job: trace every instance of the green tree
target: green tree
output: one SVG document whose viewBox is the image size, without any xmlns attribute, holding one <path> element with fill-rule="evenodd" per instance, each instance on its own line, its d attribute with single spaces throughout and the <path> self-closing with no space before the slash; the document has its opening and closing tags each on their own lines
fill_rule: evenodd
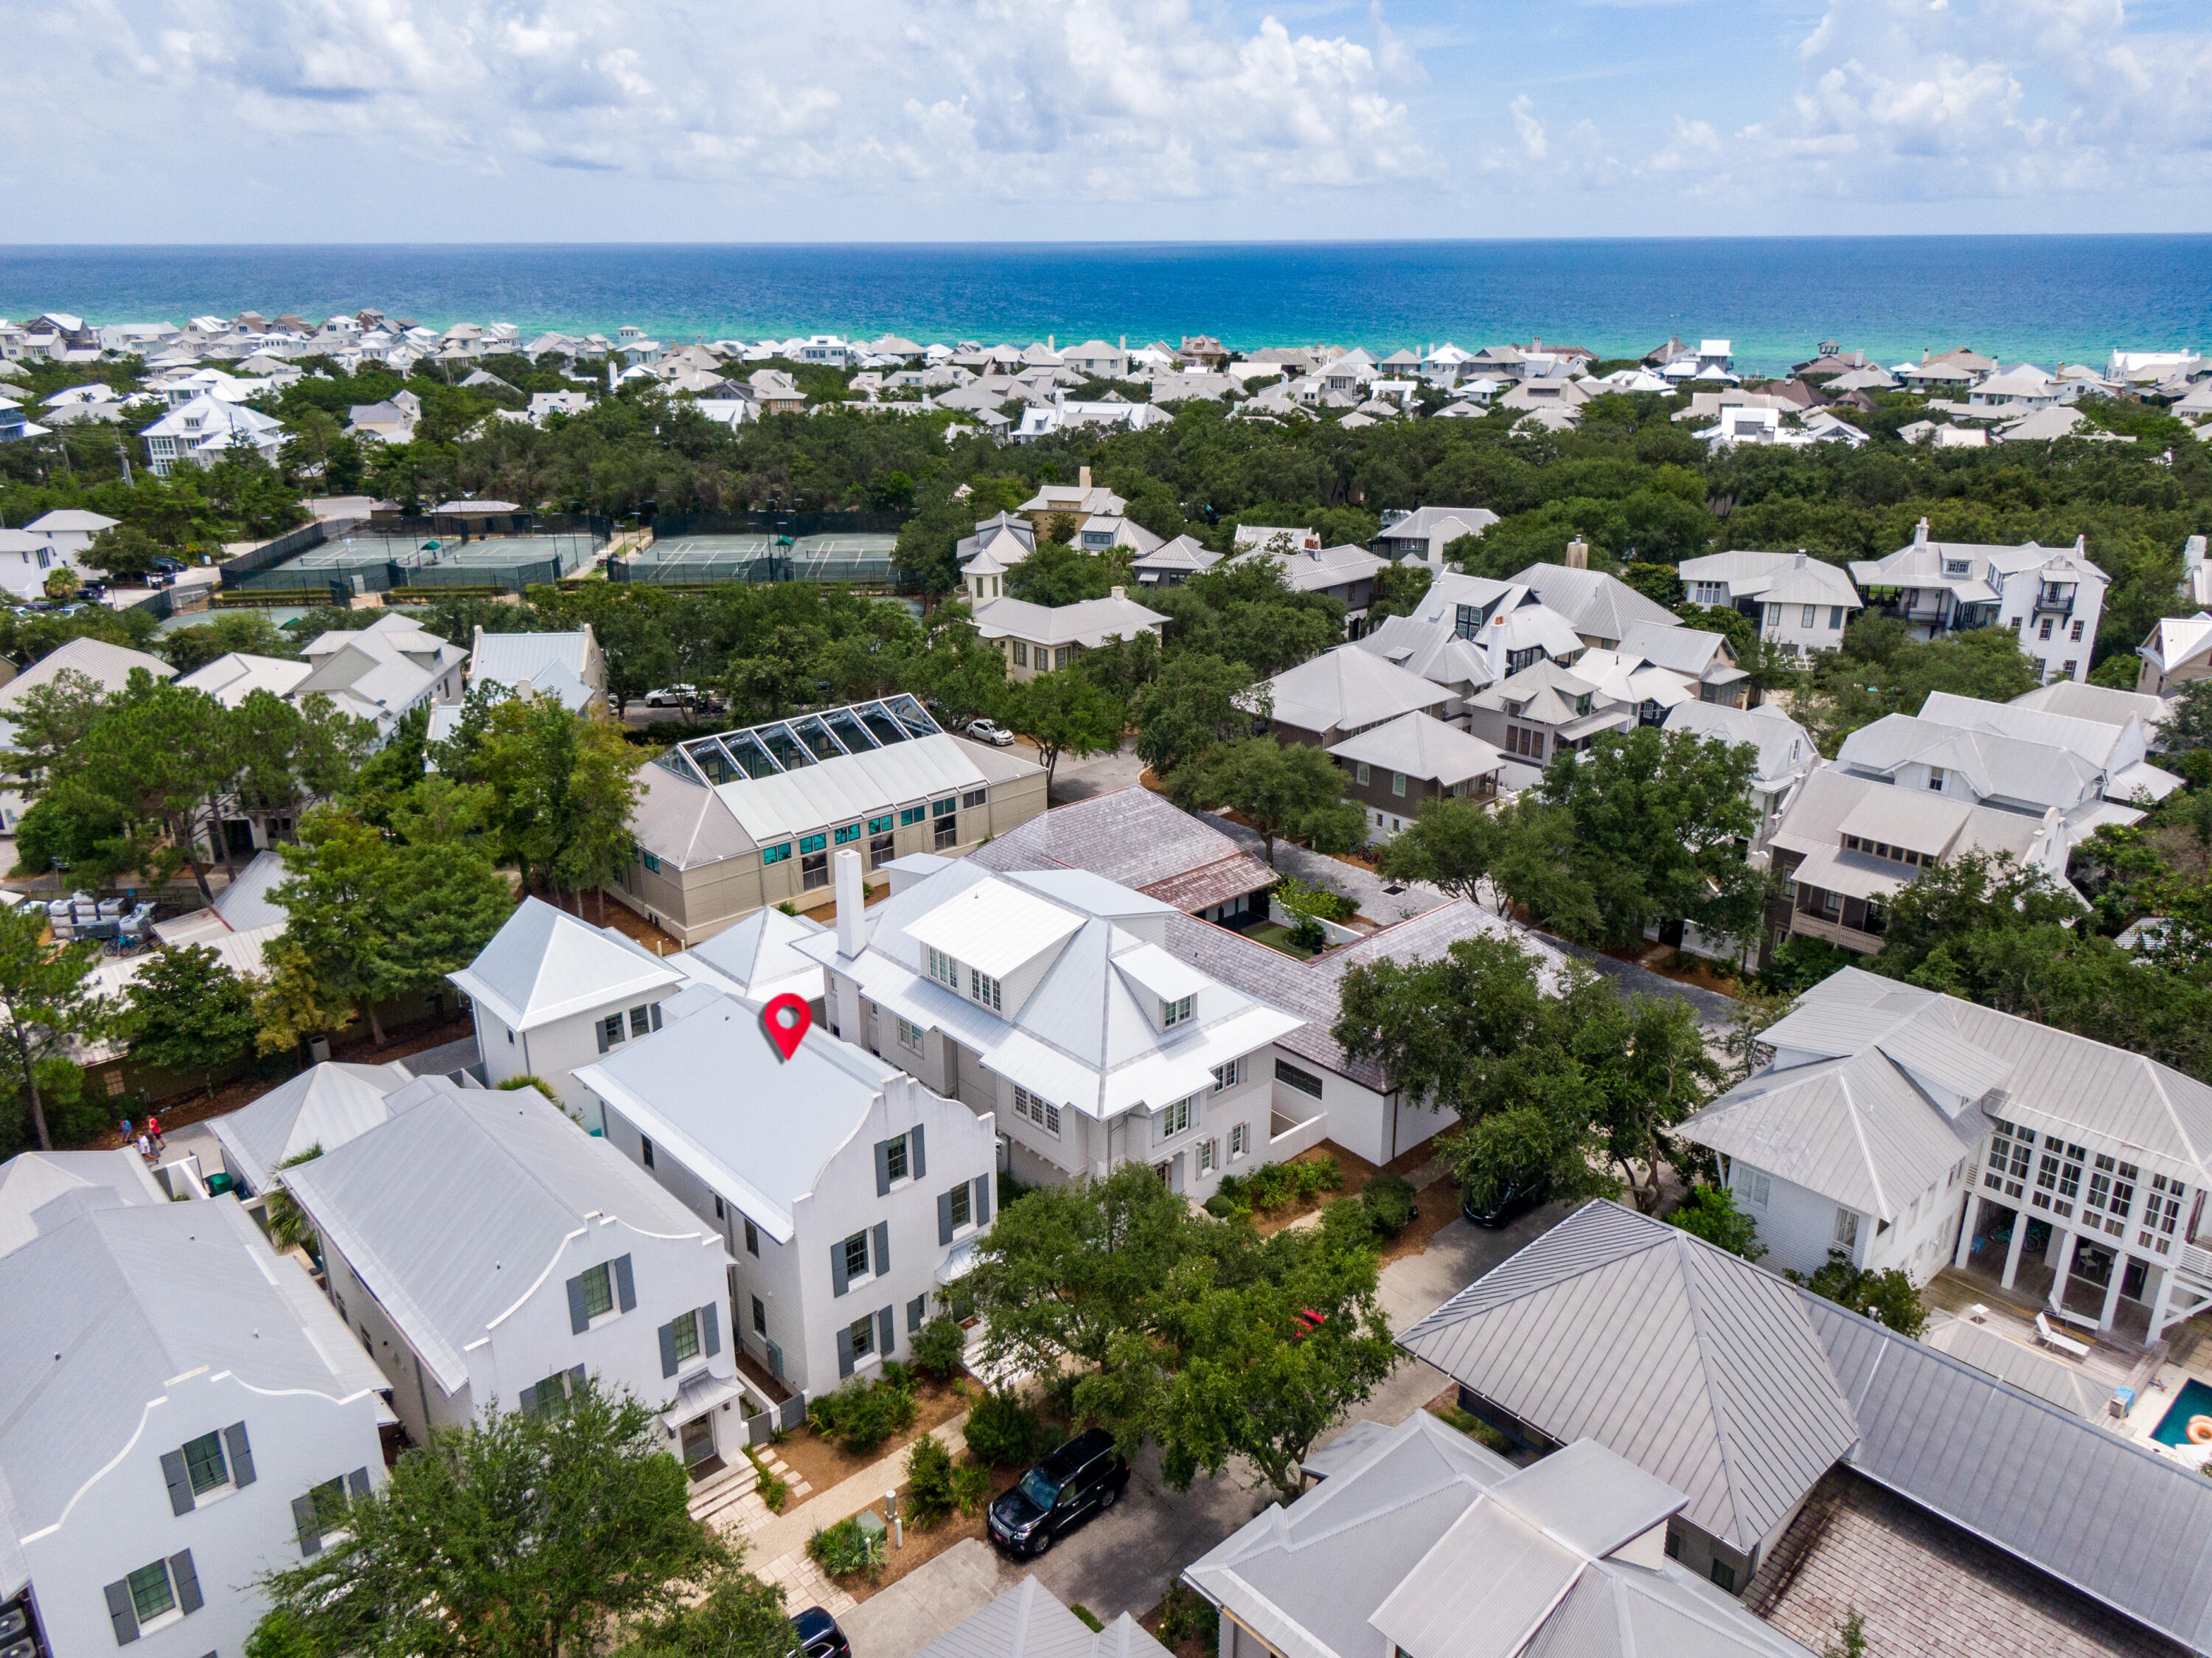
<svg viewBox="0 0 2212 1658">
<path fill-rule="evenodd" d="M 200 1073 L 206 1094 L 212 1098 L 216 1075 L 252 1051 L 258 1028 L 249 987 L 210 948 L 191 947 L 163 950 L 147 961 L 129 984 L 121 1026 L 135 1060 L 161 1070 L 182 1074 Z"/>
<path fill-rule="evenodd" d="M 203 693 L 155 680 L 145 669 L 137 669 L 122 694 L 103 704 L 54 782 L 57 797 L 93 815 L 119 818 L 131 840 L 137 866 L 159 882 L 189 867 L 204 903 L 212 903 L 212 890 L 198 852 L 203 837 L 227 847 L 216 814 L 240 762 L 236 726 L 219 703 Z"/>
<path fill-rule="evenodd" d="M 1251 671 L 1243 661 L 1231 662 L 1201 651 L 1184 651 L 1170 655 L 1161 664 L 1157 679 L 1137 690 L 1130 704 L 1130 714 L 1138 728 L 1136 753 L 1158 777 L 1165 778 L 1188 760 L 1220 742 L 1249 734 L 1255 718 L 1264 719 L 1271 710 L 1272 697 L 1266 685 L 1255 686 Z"/>
<path fill-rule="evenodd" d="M 1446 796 L 1425 802 L 1417 819 L 1380 850 L 1377 869 L 1394 881 L 1419 881 L 1471 902 L 1479 901 L 1480 888 L 1498 863 L 1512 827 L 1510 820 L 1486 803 L 1465 797 Z"/>
<path fill-rule="evenodd" d="M 39 792 L 64 756 L 73 756 L 96 719 L 104 695 L 100 684 L 83 674 L 66 668 L 19 697 L 9 715 L 14 728 L 13 738 L 0 753 L 0 766 L 7 776 L 21 780 L 28 792 Z"/>
<path fill-rule="evenodd" d="M 167 634 L 161 640 L 162 655 L 179 674 L 188 674 L 225 655 L 234 653 L 289 660 L 297 658 L 300 650 L 293 637 L 270 622 L 264 612 L 235 611 Z"/>
<path fill-rule="evenodd" d="M 597 893 L 600 920 L 605 921 L 605 885 L 619 877 L 631 861 L 634 841 L 629 824 L 642 789 L 637 771 L 647 755 L 625 741 L 619 728 L 608 721 L 586 717 L 579 723 L 574 765 L 568 782 L 570 833 L 554 862 L 555 880 L 571 891 Z"/>
<path fill-rule="evenodd" d="M 121 522 L 98 533 L 82 554 L 83 561 L 107 575 L 110 578 L 126 584 L 152 570 L 155 560 L 169 554 L 167 550 L 137 525 Z"/>
<path fill-rule="evenodd" d="M 392 949 L 392 858 L 381 833 L 340 808 L 325 808 L 311 811 L 301 822 L 299 844 L 279 848 L 288 878 L 270 887 L 270 899 L 287 911 L 286 939 L 299 949 L 300 960 L 270 962 L 274 972 L 306 971 L 319 991 L 317 1003 L 350 1003 L 369 1026 L 379 1047 L 386 1039 L 376 1003 L 390 988 L 386 966 Z"/>
<path fill-rule="evenodd" d="M 688 1484 L 651 1409 L 629 1394 L 610 1395 L 588 1381 L 556 1412 L 503 1411 L 434 1433 L 430 1443 L 402 1457 L 386 1484 L 349 1500 L 327 1525 L 345 1536 L 309 1561 L 262 1579 L 270 1607 L 260 1629 L 301 1658 L 556 1658 L 599 1650 L 613 1631 L 635 1620 L 645 1635 L 742 1637 L 754 1651 L 763 1624 L 757 1602 L 712 1596 L 688 1618 L 679 1614 L 702 1580 L 721 1586 L 731 1564 L 726 1546 L 688 1514 Z"/>
<path fill-rule="evenodd" d="M 1766 1253 L 1757 1240 L 1755 1219 L 1737 1208 L 1732 1192 L 1725 1187 L 1701 1185 L 1693 1187 L 1665 1218 L 1674 1225 L 1718 1247 L 1748 1260 L 1758 1260 Z"/>
<path fill-rule="evenodd" d="M 766 1583 L 741 1570 L 733 1557 L 715 1563 L 692 1580 L 705 1591 L 697 1600 L 684 1599 L 667 1610 L 641 1618 L 632 1640 L 617 1649 L 617 1658 L 787 1658 L 793 1637 L 781 1587 Z"/>
<path fill-rule="evenodd" d="M 1030 556 L 1011 568 L 1006 578 L 1007 596 L 1054 608 L 1109 596 L 1111 588 L 1126 580 L 1127 562 L 1103 555 L 1085 553 L 1066 544 L 1067 537 L 1042 539 Z M 1056 526 L 1066 521 L 1057 516 L 1050 522 Z"/>
<path fill-rule="evenodd" d="M 1862 613 L 1846 630 L 1841 649 L 1815 656 L 1810 672 L 1811 696 L 1799 705 L 1802 716 L 1828 753 L 1845 735 L 1891 712 L 1917 713 L 1931 692 L 1941 691 L 2002 703 L 2033 689 L 2041 680 L 2038 663 L 2019 649 L 2015 636 L 2003 629 L 1984 628 L 1927 641 L 1912 640 L 1903 623 L 1885 615 Z"/>
<path fill-rule="evenodd" d="M 26 1103 L 33 1139 L 41 1150 L 53 1148 L 43 1094 L 66 1082 L 64 1050 L 71 1039 L 95 1036 L 103 1029 L 106 1019 L 89 992 L 87 980 L 99 956 L 96 943 L 55 945 L 46 942 L 46 920 L 42 912 L 28 908 L 0 911 L 0 1056 L 3 1056 L 11 1087 Z"/>
<path fill-rule="evenodd" d="M 1673 996 L 1634 995 L 1607 1004 L 1593 997 L 1572 1040 L 1577 1056 L 1599 1083 L 1602 1103 L 1594 1125 L 1597 1146 L 1627 1185 L 1639 1210 L 1655 1213 L 1662 1198 L 1662 1168 L 1678 1161 L 1672 1131 L 1719 1093 L 1724 1073 L 1690 1003 Z"/>
<path fill-rule="evenodd" d="M 1278 836 L 1310 839 L 1321 850 L 1346 850 L 1364 836 L 1364 817 L 1358 804 L 1343 799 L 1344 774 L 1322 748 L 1261 736 L 1223 742 L 1199 757 L 1173 779 L 1177 795 L 1200 806 L 1234 809 L 1262 838 L 1271 866 Z"/>
<path fill-rule="evenodd" d="M 1928 1314 L 1908 1274 L 1899 1269 L 1874 1271 L 1858 1267 L 1844 1259 L 1832 1259 L 1810 1276 L 1790 1275 L 1814 1294 L 1876 1321 L 1905 1336 L 1917 1338 L 1925 1328 Z"/>
<path fill-rule="evenodd" d="M 1074 668 L 1048 672 L 1008 687 L 1004 716 L 1009 728 L 1033 742 L 1048 772 L 1048 794 L 1059 757 L 1068 753 L 1079 758 L 1111 752 L 1119 742 L 1127 712 L 1113 697 Z"/>
</svg>

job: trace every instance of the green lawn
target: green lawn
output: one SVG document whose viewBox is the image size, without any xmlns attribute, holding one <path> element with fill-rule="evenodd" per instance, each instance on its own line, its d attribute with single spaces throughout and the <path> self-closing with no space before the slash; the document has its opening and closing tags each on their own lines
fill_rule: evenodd
<svg viewBox="0 0 2212 1658">
<path fill-rule="evenodd" d="M 1302 960 L 1310 958 L 1319 952 L 1304 948 L 1293 942 L 1289 930 L 1278 923 L 1269 922 L 1242 930 L 1244 936 L 1264 944 L 1280 952 Z"/>
</svg>

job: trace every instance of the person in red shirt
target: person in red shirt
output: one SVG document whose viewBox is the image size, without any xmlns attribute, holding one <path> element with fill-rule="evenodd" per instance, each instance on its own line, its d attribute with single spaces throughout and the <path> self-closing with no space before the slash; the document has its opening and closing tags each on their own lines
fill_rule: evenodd
<svg viewBox="0 0 2212 1658">
<path fill-rule="evenodd" d="M 146 1124 L 147 1133 L 155 1150 L 159 1151 L 166 1149 L 157 1115 L 149 1112 Z"/>
</svg>

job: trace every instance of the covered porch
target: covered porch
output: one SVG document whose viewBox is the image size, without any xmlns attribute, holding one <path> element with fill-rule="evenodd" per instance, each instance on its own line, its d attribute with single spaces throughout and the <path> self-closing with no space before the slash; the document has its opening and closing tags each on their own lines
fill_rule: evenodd
<svg viewBox="0 0 2212 1658">
<path fill-rule="evenodd" d="M 2139 1352 L 2157 1342 L 2182 1320 L 2212 1306 L 2212 1258 L 2176 1232 L 2082 1213 L 2065 1216 L 1978 1192 L 1969 1195 L 1951 1274 L 1995 1300 L 2041 1310 L 2053 1326 L 2074 1340 L 2093 1339 L 2115 1344 Z"/>
</svg>

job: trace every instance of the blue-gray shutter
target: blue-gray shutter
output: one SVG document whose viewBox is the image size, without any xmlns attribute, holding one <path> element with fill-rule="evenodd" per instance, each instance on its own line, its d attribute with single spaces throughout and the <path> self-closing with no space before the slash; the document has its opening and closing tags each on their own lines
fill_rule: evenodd
<svg viewBox="0 0 2212 1658">
<path fill-rule="evenodd" d="M 951 1195 L 949 1192 L 940 1194 L 937 1201 L 939 1241 L 940 1246 L 951 1244 L 954 1229 L 951 1216 Z"/>
<path fill-rule="evenodd" d="M 848 1293 L 848 1283 L 846 1258 L 845 1241 L 842 1240 L 831 1245 L 833 1295 L 842 1296 Z"/>
<path fill-rule="evenodd" d="M 924 1125 L 918 1124 L 908 1132 L 911 1176 L 918 1179 L 926 1175 L 925 1134 Z"/>
<path fill-rule="evenodd" d="M 189 1614 L 201 1608 L 204 1601 L 190 1550 L 186 1549 L 169 1557 L 168 1562 L 180 1613 Z"/>
<path fill-rule="evenodd" d="M 605 1022 L 604 1019 L 595 1021 L 599 1053 L 605 1054 L 609 1051 L 610 1046 Z"/>
<path fill-rule="evenodd" d="M 291 1505 L 296 1535 L 303 1558 L 312 1558 L 322 1551 L 323 1545 L 314 1501 L 311 1496 L 294 1498 Z"/>
<path fill-rule="evenodd" d="M 841 1326 L 836 1332 L 836 1346 L 838 1362 L 838 1373 L 841 1378 L 848 1377 L 854 1372 L 854 1359 L 850 1327 Z"/>
<path fill-rule="evenodd" d="M 989 1222 L 992 1216 L 991 1207 L 994 1178 L 991 1174 L 977 1177 L 974 1181 L 974 1196 L 973 1210 L 975 1221 L 979 1226 Z"/>
<path fill-rule="evenodd" d="M 356 1501 L 365 1499 L 371 1494 L 370 1470 L 364 1466 L 353 1471 L 346 1477 L 349 1499 Z"/>
<path fill-rule="evenodd" d="M 889 1232 L 888 1221 L 878 1222 L 874 1228 L 873 1252 L 871 1263 L 872 1271 L 878 1276 L 886 1274 L 890 1269 L 888 1242 Z"/>
<path fill-rule="evenodd" d="M 572 1333 L 580 1334 L 588 1328 L 590 1319 L 585 1295 L 582 1278 L 580 1275 L 567 1280 L 566 1288 L 572 1323 Z"/>
<path fill-rule="evenodd" d="M 673 1326 L 672 1322 L 659 1326 L 657 1332 L 659 1340 L 663 1377 L 675 1376 L 678 1367 Z"/>
<path fill-rule="evenodd" d="M 880 1350 L 883 1357 L 888 1361 L 896 1350 L 896 1326 L 894 1308 L 887 1305 L 880 1309 L 878 1317 Z"/>
<path fill-rule="evenodd" d="M 881 1197 L 888 1194 L 890 1185 L 888 1161 L 889 1140 L 875 1142 L 873 1151 L 878 1195 Z"/>
<path fill-rule="evenodd" d="M 246 1425 L 242 1421 L 224 1429 L 223 1435 L 228 1455 L 234 1487 L 240 1489 L 255 1482 L 256 1474 Z"/>
<path fill-rule="evenodd" d="M 619 1311 L 626 1313 L 635 1309 L 636 1303 L 631 1257 L 626 1254 L 615 1259 L 612 1265 L 617 1293 L 617 1304 Z"/>
<path fill-rule="evenodd" d="M 652 1005 L 650 1012 L 650 1028 L 656 1032 L 662 1028 L 663 1021 L 661 1005 L 657 1003 Z"/>
<path fill-rule="evenodd" d="M 909 1335 L 919 1333 L 925 1321 L 927 1294 L 913 1298 L 908 1304 L 907 1328 Z"/>
<path fill-rule="evenodd" d="M 718 1356 L 720 1350 L 720 1342 L 717 1307 L 710 1302 L 699 1310 L 702 1351 L 708 1357 Z"/>
<path fill-rule="evenodd" d="M 106 1585 L 104 1592 L 118 1645 L 135 1643 L 139 1637 L 139 1630 L 127 1579 Z"/>
<path fill-rule="evenodd" d="M 192 1511 L 196 1504 L 181 1449 L 161 1453 L 160 1461 L 167 1484 L 173 1515 L 181 1515 Z"/>
</svg>

